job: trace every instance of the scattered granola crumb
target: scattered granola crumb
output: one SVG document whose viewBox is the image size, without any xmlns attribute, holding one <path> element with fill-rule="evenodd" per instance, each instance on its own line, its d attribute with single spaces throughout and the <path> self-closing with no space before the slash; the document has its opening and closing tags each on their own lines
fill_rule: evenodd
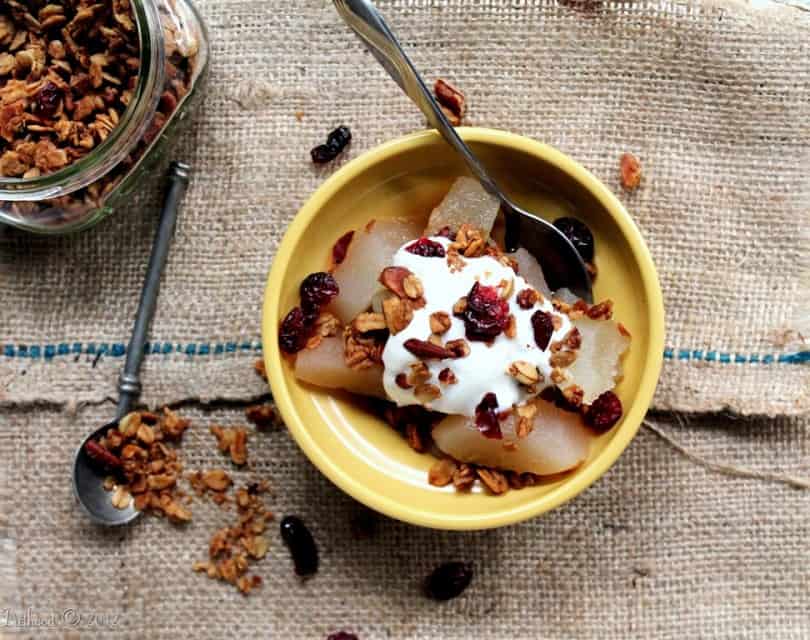
<svg viewBox="0 0 810 640">
<path fill-rule="evenodd" d="M 302 110 L 297 110 L 293 113 L 295 117 L 298 122 L 302 122 L 304 118 L 305 112 Z"/>
<path fill-rule="evenodd" d="M 258 430 L 263 431 L 279 428 L 282 423 L 275 408 L 272 404 L 266 403 L 267 404 L 253 405 L 246 408 L 245 413 L 247 420 L 254 424 Z"/>
<path fill-rule="evenodd" d="M 254 370 L 262 379 L 266 381 L 268 380 L 264 361 L 261 359 L 257 359 L 254 363 Z"/>
<path fill-rule="evenodd" d="M 632 153 L 623 153 L 620 158 L 620 172 L 621 184 L 624 189 L 631 191 L 637 189 L 641 181 L 642 173 L 640 162 Z"/>
<path fill-rule="evenodd" d="M 237 465 L 244 465 L 247 461 L 247 442 L 248 436 L 246 427 L 225 427 L 215 424 L 210 427 L 210 432 L 216 437 L 219 450 L 224 453 L 228 453 L 233 463 Z"/>
</svg>

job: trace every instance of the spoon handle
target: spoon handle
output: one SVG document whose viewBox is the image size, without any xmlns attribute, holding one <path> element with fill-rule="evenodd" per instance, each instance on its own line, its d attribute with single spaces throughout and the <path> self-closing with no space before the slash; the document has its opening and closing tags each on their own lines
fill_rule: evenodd
<svg viewBox="0 0 810 640">
<path fill-rule="evenodd" d="M 339 14 L 403 91 L 420 109 L 426 117 L 430 125 L 437 129 L 444 138 L 462 157 L 473 174 L 487 192 L 496 198 L 510 210 L 511 205 L 495 182 L 487 173 L 469 148 L 458 135 L 427 88 L 410 60 L 376 8 L 369 0 L 334 0 L 334 4 Z"/>
<path fill-rule="evenodd" d="M 156 306 L 162 272 L 165 265 L 173 234 L 180 203 L 184 195 L 189 181 L 190 165 L 173 160 L 168 171 L 168 184 L 149 262 L 131 337 L 127 349 L 125 364 L 118 382 L 119 399 L 116 414 L 117 420 L 127 414 L 141 392 L 139 373 L 149 328 Z"/>
</svg>

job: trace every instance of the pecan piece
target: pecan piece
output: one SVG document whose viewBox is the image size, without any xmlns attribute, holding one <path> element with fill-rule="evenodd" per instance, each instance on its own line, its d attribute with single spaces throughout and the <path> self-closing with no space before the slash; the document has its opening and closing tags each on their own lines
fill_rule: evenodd
<svg viewBox="0 0 810 640">
<path fill-rule="evenodd" d="M 431 314 L 429 319 L 431 331 L 435 334 L 441 335 L 447 332 L 451 326 L 451 318 L 446 312 L 438 311 Z"/>
<path fill-rule="evenodd" d="M 533 385 L 539 383 L 542 376 L 535 365 L 525 361 L 515 361 L 508 366 L 507 373 L 521 384 L 526 385 Z"/>
<path fill-rule="evenodd" d="M 530 309 L 540 300 L 540 294 L 534 288 L 525 288 L 520 291 L 517 296 L 517 302 L 520 307 L 524 309 Z"/>
<path fill-rule="evenodd" d="M 428 473 L 428 481 L 430 485 L 441 487 L 447 486 L 453 481 L 453 477 L 459 467 L 456 462 L 450 458 L 442 458 L 435 463 L 430 469 Z"/>
<path fill-rule="evenodd" d="M 371 331 L 382 330 L 387 328 L 385 317 L 382 313 L 364 313 L 359 314 L 352 322 L 353 327 L 357 332 L 366 333 Z"/>
<path fill-rule="evenodd" d="M 413 275 L 411 271 L 404 267 L 393 266 L 384 268 L 380 275 L 379 281 L 382 285 L 400 297 L 406 297 L 404 286 L 404 281 L 409 275 Z"/>
<path fill-rule="evenodd" d="M 503 473 L 494 469 L 479 467 L 475 470 L 479 478 L 489 491 L 495 495 L 500 495 L 506 493 L 509 489 L 509 485 L 507 480 Z"/>
<path fill-rule="evenodd" d="M 382 302 L 384 323 L 392 335 L 395 335 L 406 328 L 410 323 L 413 317 L 413 306 L 409 300 L 397 297 L 391 297 L 386 299 Z"/>
<path fill-rule="evenodd" d="M 113 469 L 119 468 L 122 466 L 122 462 L 120 458 L 112 453 L 107 449 L 97 442 L 93 440 L 89 440 L 85 445 L 85 452 L 91 459 L 103 466 Z"/>
<path fill-rule="evenodd" d="M 443 79 L 436 79 L 434 86 L 434 92 L 439 103 L 448 119 L 453 126 L 459 126 L 461 123 L 466 111 L 466 100 L 464 94 L 455 87 Z"/>
<path fill-rule="evenodd" d="M 424 293 L 424 289 L 420 280 L 417 276 L 411 273 L 404 278 L 402 282 L 402 287 L 405 294 L 408 298 L 416 300 L 422 297 Z"/>
<path fill-rule="evenodd" d="M 416 356 L 423 359 L 443 359 L 455 357 L 448 347 L 444 347 L 438 346 L 428 341 L 412 338 L 405 341 L 403 346 L 410 352 Z"/>
</svg>

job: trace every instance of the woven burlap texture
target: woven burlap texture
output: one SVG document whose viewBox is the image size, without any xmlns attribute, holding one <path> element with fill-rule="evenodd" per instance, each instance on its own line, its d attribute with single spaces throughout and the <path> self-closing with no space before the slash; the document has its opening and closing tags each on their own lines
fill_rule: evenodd
<svg viewBox="0 0 810 640">
<path fill-rule="evenodd" d="M 192 562 L 206 558 L 209 536 L 234 517 L 209 503 L 195 499 L 191 524 L 179 527 L 149 516 L 124 529 L 106 530 L 93 526 L 73 501 L 69 484 L 70 448 L 89 428 L 107 418 L 113 406 L 88 408 L 72 418 L 63 412 L 34 409 L 4 414 L 0 442 L 3 479 L 0 498 L 0 611 L 45 615 L 70 609 L 86 615 L 118 616 L 116 624 L 99 629 L 58 627 L 21 631 L 31 638 L 95 637 L 116 638 L 254 638 L 320 640 L 340 628 L 354 631 L 361 640 L 571 639 L 806 638 L 810 632 L 807 558 L 810 553 L 808 494 L 785 486 L 715 475 L 688 462 L 648 431 L 642 430 L 612 470 L 584 493 L 558 510 L 520 525 L 478 533 L 446 533 L 421 529 L 380 517 L 376 531 L 369 539 L 355 539 L 350 522 L 365 510 L 328 482 L 306 459 L 285 430 L 250 435 L 249 452 L 252 470 L 233 473 L 239 482 L 267 478 L 276 492 L 267 502 L 278 517 L 269 529 L 270 553 L 254 567 L 266 583 L 246 600 L 231 587 L 192 572 Z M 700 455 L 762 470 L 780 470 L 807 477 L 808 418 L 746 419 L 705 418 L 686 426 L 660 415 L 658 424 Z M 189 470 L 231 465 L 217 452 L 209 424 L 245 422 L 240 409 L 222 409 L 206 412 L 186 407 L 182 413 L 194 419 L 180 449 Z M 301 583 L 278 533 L 278 519 L 287 514 L 299 514 L 309 525 L 320 547 L 321 567 L 315 578 Z M 437 564 L 450 560 L 473 561 L 475 574 L 471 588 L 460 598 L 442 605 L 422 597 L 419 583 Z"/>
<path fill-rule="evenodd" d="M 810 143 L 810 14 L 792 8 L 749 10 L 741 5 L 682 2 L 383 2 L 379 4 L 426 78 L 447 77 L 469 94 L 469 124 L 508 129 L 550 143 L 577 159 L 620 195 L 642 230 L 656 261 L 665 297 L 668 354 L 655 406 L 694 411 L 728 408 L 745 413 L 796 413 L 810 409 L 810 367 L 781 363 L 734 363 L 735 356 L 791 354 L 802 349 L 799 335 L 800 265 L 809 253 L 798 232 L 810 212 L 807 153 Z M 152 332 L 153 339 L 173 352 L 148 358 L 144 374 L 147 401 L 250 397 L 263 389 L 243 373 L 260 339 L 260 308 L 266 275 L 283 232 L 302 202 L 334 169 L 378 143 L 424 127 L 424 120 L 339 20 L 330 3 L 320 0 L 297 2 L 294 10 L 279 2 L 206 0 L 199 3 L 212 33 L 212 65 L 207 97 L 177 155 L 194 165 L 195 174 L 180 221 Z M 45 240 L 9 232 L 0 239 L 0 342 L 11 347 L 79 346 L 125 344 L 155 224 L 158 186 L 154 183 L 137 203 L 95 229 L 75 237 Z M 0 355 L 0 402 L 92 400 L 112 395 L 121 357 L 70 354 L 47 359 Z M 351 150 L 327 168 L 314 168 L 307 152 L 340 122 L 353 127 Z M 630 150 L 643 162 L 644 179 L 637 193 L 623 193 L 618 182 L 618 157 Z M 234 344 L 236 353 L 189 356 L 187 348 Z M 680 361 L 683 351 L 713 353 L 716 361 Z"/>
</svg>

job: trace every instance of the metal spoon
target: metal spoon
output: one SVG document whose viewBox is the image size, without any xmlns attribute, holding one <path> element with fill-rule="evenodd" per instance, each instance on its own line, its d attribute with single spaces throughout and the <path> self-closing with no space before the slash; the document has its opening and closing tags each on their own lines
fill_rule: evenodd
<svg viewBox="0 0 810 640">
<path fill-rule="evenodd" d="M 168 172 L 168 185 L 136 316 L 132 334 L 127 349 L 125 364 L 118 383 L 119 396 L 115 419 L 89 435 L 78 448 L 74 456 L 73 473 L 73 490 L 75 496 L 86 513 L 97 523 L 105 525 L 121 525 L 133 520 L 141 513 L 131 504 L 127 509 L 118 509 L 112 505 L 111 493 L 103 488 L 103 480 L 109 473 L 86 453 L 86 445 L 91 440 L 97 441 L 104 436 L 109 428 L 117 426 L 120 419 L 129 413 L 141 390 L 139 370 L 143 358 L 148 329 L 155 311 L 161 276 L 171 243 L 179 206 L 189 181 L 190 165 L 176 161 L 171 163 Z"/>
<path fill-rule="evenodd" d="M 520 208 L 507 197 L 486 171 L 467 145 L 463 142 L 438 105 L 408 57 L 376 8 L 369 0 L 334 0 L 335 7 L 340 15 L 399 86 L 421 110 L 429 122 L 462 157 L 473 175 L 487 192 L 499 200 L 506 219 L 505 249 L 510 253 L 522 244 L 540 263 L 551 290 L 565 287 L 588 302 L 592 301 L 591 282 L 584 264 L 576 249 L 564 235 L 550 223 Z"/>
</svg>

